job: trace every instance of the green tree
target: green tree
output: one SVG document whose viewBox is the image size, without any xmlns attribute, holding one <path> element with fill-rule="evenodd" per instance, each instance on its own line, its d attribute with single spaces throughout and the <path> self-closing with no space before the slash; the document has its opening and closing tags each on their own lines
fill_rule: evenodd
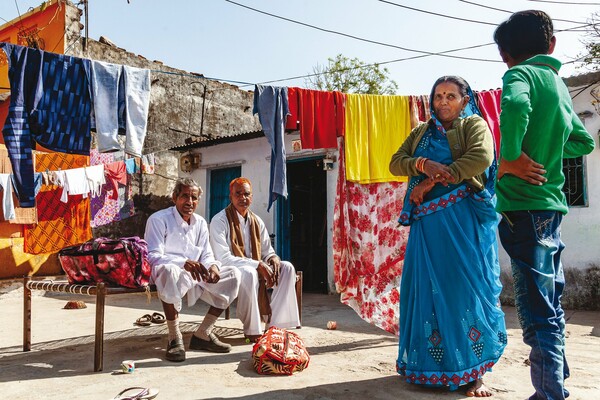
<svg viewBox="0 0 600 400">
<path fill-rule="evenodd" d="M 398 89 L 397 83 L 389 78 L 389 72 L 387 68 L 383 68 L 376 64 L 367 64 L 357 58 L 351 59 L 340 54 L 333 58 L 328 58 L 327 66 L 318 65 L 313 68 L 313 76 L 305 78 L 305 84 L 310 88 L 325 91 L 339 91 L 345 93 L 368 94 L 395 94 Z"/>
</svg>

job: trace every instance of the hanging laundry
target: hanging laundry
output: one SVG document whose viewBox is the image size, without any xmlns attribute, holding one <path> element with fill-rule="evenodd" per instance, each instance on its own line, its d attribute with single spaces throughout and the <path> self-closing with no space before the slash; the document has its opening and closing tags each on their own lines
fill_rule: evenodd
<svg viewBox="0 0 600 400">
<path fill-rule="evenodd" d="M 347 181 L 345 175 L 343 142 L 340 142 L 339 157 L 339 171 L 333 222 L 333 238 L 334 276 L 336 288 L 343 303 L 349 305 L 363 319 L 387 331 L 397 335 L 399 323 L 399 289 L 409 228 L 397 226 L 396 215 L 401 212 L 403 198 L 406 192 L 407 183 L 394 182 L 376 183 L 365 185 Z"/>
<path fill-rule="evenodd" d="M 147 174 L 154 174 L 155 172 L 155 158 L 153 153 L 149 154 L 147 154 L 142 156 L 141 161 L 141 167 L 142 173 Z"/>
<path fill-rule="evenodd" d="M 140 167 L 138 159 L 134 158 L 129 158 L 125 160 L 126 170 L 128 174 L 135 174 L 140 172 Z"/>
<path fill-rule="evenodd" d="M 103 152 L 119 151 L 121 147 L 118 138 L 119 133 L 126 135 L 125 144 L 125 151 L 129 154 L 141 157 L 144 140 L 147 132 L 147 125 L 150 97 L 150 70 L 92 60 L 90 77 L 93 102 L 93 127 L 97 132 L 98 151 Z"/>
<path fill-rule="evenodd" d="M 285 129 L 288 130 L 294 131 L 299 129 L 299 122 L 300 117 L 299 112 L 299 88 L 293 87 L 288 87 L 288 113 L 286 119 Z"/>
<path fill-rule="evenodd" d="M 34 196 L 36 196 L 41 189 L 41 187 L 43 183 L 43 175 L 40 173 L 34 173 Z M 16 183 L 16 178 L 14 174 L 10 174 L 10 177 L 12 185 L 16 195 L 18 199 L 19 195 L 19 194 Z"/>
<path fill-rule="evenodd" d="M 2 201 L 3 215 L 5 220 L 9 220 L 15 218 L 15 210 L 14 206 L 13 197 L 12 185 L 9 174 L 0 174 L 0 187 L 3 191 L 2 197 Z"/>
<path fill-rule="evenodd" d="M 108 181 L 107 182 L 110 189 L 112 189 L 111 199 L 118 199 L 119 193 L 118 195 L 119 184 L 123 185 L 127 185 L 127 176 L 126 165 L 124 161 L 118 161 L 105 165 L 105 174 Z"/>
<path fill-rule="evenodd" d="M 7 150 L 3 144 L 0 144 L 0 173 L 13 173 L 10 160 Z"/>
<path fill-rule="evenodd" d="M 92 197 L 97 197 L 100 195 L 102 187 L 106 182 L 104 168 L 103 164 L 97 165 L 84 168 L 86 177 L 90 188 L 90 192 Z"/>
<path fill-rule="evenodd" d="M 429 96 L 409 96 L 409 102 L 411 122 L 411 129 L 415 128 L 418 124 L 422 122 L 427 122 L 431 118 L 430 111 L 429 100 Z"/>
<path fill-rule="evenodd" d="M 84 242 L 92 238 L 89 213 L 89 199 L 83 199 L 81 195 L 69 196 L 67 203 L 60 201 L 61 190 L 39 192 L 38 201 L 45 206 L 38 208 L 38 225 L 25 225 L 24 234 L 25 238 L 24 245 L 24 251 L 33 254 L 56 252 L 65 247 Z"/>
<path fill-rule="evenodd" d="M 114 162 L 115 157 L 114 153 L 99 153 L 97 149 L 92 149 L 90 155 L 90 163 L 93 165 L 103 165 L 105 175 L 112 176 L 113 181 L 109 180 L 102 187 L 100 195 L 91 199 L 91 227 L 93 228 L 111 223 L 121 219 L 120 209 L 124 206 L 125 201 L 120 202 L 121 192 L 123 196 L 126 189 L 122 190 L 119 186 L 119 179 L 127 185 L 127 175 L 125 171 L 125 163 L 121 161 L 115 163 L 116 168 L 110 167 L 111 172 L 105 167 Z M 129 213 L 133 213 L 133 203 L 131 202 Z M 122 177 L 119 178 L 119 170 L 122 170 Z"/>
<path fill-rule="evenodd" d="M 26 224 L 38 224 L 37 213 L 37 208 L 27 208 L 15 207 L 15 218 L 9 220 L 9 224 L 17 224 L 21 225 Z"/>
<path fill-rule="evenodd" d="M 346 128 L 345 141 L 346 175 L 347 180 L 360 183 L 368 183 L 400 181 L 407 181 L 406 177 L 393 176 L 389 171 L 389 164 L 391 157 L 397 150 L 411 131 L 409 107 L 409 99 L 405 96 L 369 95 L 347 94 L 346 99 Z"/>
<path fill-rule="evenodd" d="M 61 198 L 61 202 L 68 202 L 68 197 L 75 195 L 82 195 L 83 198 L 87 198 L 90 191 L 89 181 L 86 176 L 84 168 L 78 168 L 76 169 L 70 169 L 63 171 L 64 175 L 63 190 Z"/>
<path fill-rule="evenodd" d="M 253 114 L 258 114 L 263 131 L 271 147 L 270 184 L 268 206 L 267 211 L 269 211 L 272 205 L 279 196 L 287 197 L 286 164 L 286 155 L 284 141 L 284 134 L 286 117 L 289 112 L 287 94 L 287 88 L 281 87 L 255 85 Z"/>
<path fill-rule="evenodd" d="M 344 131 L 345 115 L 344 111 L 345 95 L 339 92 L 328 92 L 297 88 L 288 88 L 288 96 L 294 99 L 294 109 L 290 108 L 290 115 L 288 115 L 288 121 L 299 121 L 297 127 L 300 132 L 300 136 L 303 149 L 337 148 L 337 136 L 344 136 Z M 288 128 L 287 122 L 285 127 Z"/>
<path fill-rule="evenodd" d="M 37 207 L 29 208 L 15 207 L 15 216 L 8 221 L 12 224 L 32 224 L 38 222 L 37 217 Z M 34 194 L 36 197 L 39 191 L 40 191 L 43 184 L 43 173 L 34 173 Z M 12 173 L 10 175 L 12 186 L 16 193 L 15 177 Z"/>
<path fill-rule="evenodd" d="M 497 158 L 499 156 L 500 146 L 500 139 L 501 135 L 500 130 L 499 119 L 501 108 L 501 99 L 502 91 L 500 89 L 486 91 L 476 92 L 478 104 L 482 114 L 482 116 L 486 121 L 494 137 Z"/>
<path fill-rule="evenodd" d="M 35 203 L 33 184 L 33 165 L 31 144 L 33 140 L 46 148 L 57 151 L 76 154 L 89 154 L 90 144 L 90 113 L 91 105 L 88 80 L 86 74 L 89 67 L 89 60 L 39 50 L 6 43 L 0 43 L 9 60 L 9 78 L 11 89 L 9 112 L 3 130 L 4 139 L 9 153 L 19 195 L 19 202 L 22 207 L 33 207 Z"/>
<path fill-rule="evenodd" d="M 50 253 L 55 252 L 67 246 L 85 242 L 92 238 L 92 233 L 90 225 L 90 201 L 79 196 L 69 196 L 68 203 L 59 201 L 63 190 L 57 186 L 43 186 L 37 196 L 38 203 L 44 207 L 38 207 L 38 225 L 24 225 L 24 251 L 33 254 Z M 38 153 L 36 155 L 36 170 L 41 172 L 49 170 L 60 171 L 87 166 L 90 157 L 60 153 Z"/>
</svg>

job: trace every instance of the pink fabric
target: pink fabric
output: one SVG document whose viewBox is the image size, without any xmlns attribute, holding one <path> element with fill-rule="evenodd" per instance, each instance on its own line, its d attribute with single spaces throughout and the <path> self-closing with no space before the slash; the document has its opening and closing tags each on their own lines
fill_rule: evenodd
<svg viewBox="0 0 600 400">
<path fill-rule="evenodd" d="M 501 138 L 499 123 L 499 118 L 501 110 L 501 96 L 502 92 L 500 88 L 495 90 L 476 92 L 479 107 L 482 113 L 483 118 L 487 121 L 489 127 L 493 134 L 495 142 L 496 153 L 499 157 L 500 141 L 500 136 Z"/>
<path fill-rule="evenodd" d="M 113 179 L 102 186 L 102 190 L 100 196 L 91 199 L 91 220 L 90 224 L 92 228 L 105 225 L 117 221 L 128 218 L 134 214 L 134 206 L 132 198 L 132 187 L 128 180 L 128 175 L 125 171 L 125 165 L 123 161 L 114 162 L 114 153 L 100 153 L 94 148 L 90 154 L 91 165 L 105 164 L 105 169 L 107 165 L 112 165 L 109 168 L 112 172 L 104 170 L 107 176 Z"/>
<path fill-rule="evenodd" d="M 390 182 L 363 185 L 345 181 L 344 153 L 343 144 L 339 145 L 340 162 L 336 201 L 334 215 L 333 247 L 334 263 L 334 275 L 337 290 L 341 293 L 341 301 L 355 310 L 361 318 L 387 331 L 398 335 L 399 319 L 399 290 L 406 244 L 409 230 L 407 227 L 398 227 L 397 219 L 401 210 L 403 197 L 406 191 L 406 183 Z"/>
<path fill-rule="evenodd" d="M 111 199 L 118 199 L 118 194 L 119 184 L 123 185 L 127 185 L 127 178 L 126 165 L 124 161 L 118 161 L 105 165 L 105 171 L 108 185 L 112 190 Z"/>
</svg>

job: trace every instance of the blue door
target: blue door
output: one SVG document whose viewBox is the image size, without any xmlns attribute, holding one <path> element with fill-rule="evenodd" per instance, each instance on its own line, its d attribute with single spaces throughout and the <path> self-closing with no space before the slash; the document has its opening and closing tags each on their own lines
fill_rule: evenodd
<svg viewBox="0 0 600 400">
<path fill-rule="evenodd" d="M 210 222 L 211 218 L 230 204 L 229 196 L 229 185 L 232 180 L 241 176 L 241 166 L 211 170 L 210 175 L 209 219 L 207 220 Z"/>
</svg>

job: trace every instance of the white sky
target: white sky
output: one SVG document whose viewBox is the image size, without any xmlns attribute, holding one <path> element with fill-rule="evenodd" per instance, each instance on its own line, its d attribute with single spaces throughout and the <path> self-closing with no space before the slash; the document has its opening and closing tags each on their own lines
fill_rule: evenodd
<svg viewBox="0 0 600 400">
<path fill-rule="evenodd" d="M 102 34 L 121 47 L 152 60 L 159 60 L 170 66 L 219 79 L 255 83 L 310 74 L 316 64 L 326 64 L 328 58 L 340 54 L 369 63 L 382 62 L 414 56 L 420 54 L 385 46 L 364 42 L 298 25 L 249 10 L 223 0 L 129 0 L 89 0 L 89 37 L 97 40 Z M 587 23 L 592 13 L 600 11 L 600 1 L 584 0 L 563 0 L 564 4 L 527 0 L 475 0 L 468 2 L 456 0 L 391 0 L 387 2 L 374 0 L 234 0 L 244 5 L 286 18 L 370 40 L 421 51 L 434 52 L 491 43 L 487 46 L 451 54 L 500 61 L 492 36 L 496 25 L 509 17 L 509 13 L 487 9 L 470 3 L 512 11 L 536 8 L 548 12 L 552 18 Z M 503 63 L 460 60 L 434 56 L 387 64 L 391 77 L 399 84 L 398 94 L 427 94 L 436 78 L 442 75 L 454 74 L 463 76 L 476 91 L 501 87 L 501 78 L 506 69 Z M 557 33 L 558 42 L 554 56 L 565 62 L 575 59 L 583 51 L 584 32 Z M 41 0 L 0 0 L 0 17 L 8 21 L 18 16 L 15 2 L 23 14 L 30 7 L 39 5 Z M 455 20 L 398 7 L 388 3 L 394 3 L 435 13 L 491 23 L 491 25 Z M 561 76 L 570 76 L 585 72 L 568 63 L 561 71 Z M 304 79 L 272 83 L 281 86 L 305 86 Z M 555 30 L 573 28 L 579 24 L 555 21 Z"/>
</svg>

